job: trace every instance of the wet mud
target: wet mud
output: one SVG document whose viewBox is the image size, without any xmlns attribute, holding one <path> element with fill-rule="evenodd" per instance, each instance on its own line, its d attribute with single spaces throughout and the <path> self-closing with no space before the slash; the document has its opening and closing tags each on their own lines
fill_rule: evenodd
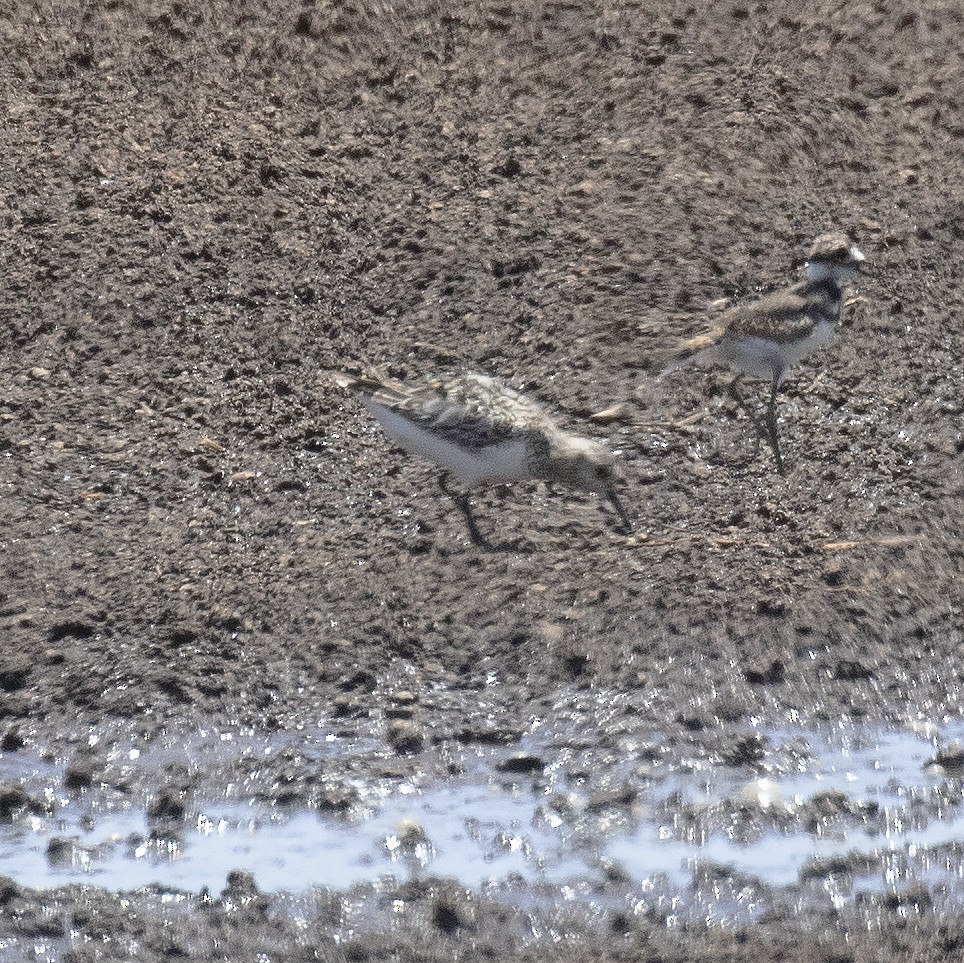
<svg viewBox="0 0 964 963">
<path fill-rule="evenodd" d="M 681 774 L 691 762 L 734 773 L 732 791 L 697 809 L 685 794 L 654 798 L 668 821 L 713 838 L 739 812 L 747 846 L 767 832 L 830 825 L 842 850 L 796 868 L 793 885 L 825 895 L 809 901 L 726 862 L 694 869 L 683 885 L 662 881 L 647 902 L 642 871 L 601 862 L 589 890 L 511 876 L 494 886 L 465 885 L 424 865 L 406 875 L 285 894 L 238 867 L 219 888 L 162 885 L 123 892 L 103 880 L 34 887 L 8 873 L 0 885 L 0 958 L 256 959 L 465 959 L 944 960 L 962 947 L 959 840 L 952 829 L 910 876 L 855 847 L 853 834 L 894 831 L 886 816 L 859 808 L 867 793 L 766 809 L 736 789 L 789 773 L 786 733 L 803 731 L 809 750 L 834 733 L 914 731 L 941 774 L 920 760 L 885 791 L 920 800 L 919 829 L 956 820 L 961 784 L 952 737 L 961 714 L 964 331 L 958 319 L 964 249 L 962 10 L 949 3 L 687 4 L 331 4 L 17 3 L 0 26 L 5 121 L 0 130 L 3 396 L 0 400 L 0 831 L 29 832 L 30 820 L 67 819 L 44 864 L 71 857 L 72 819 L 140 811 L 183 836 L 207 799 L 343 819 L 374 786 L 449 786 L 481 752 L 496 775 L 525 778 L 525 793 L 562 759 L 615 821 L 639 819 L 655 765 Z M 526 484 L 473 497 L 479 527 L 509 550 L 480 552 L 430 469 L 392 448 L 358 405 L 332 386 L 328 372 L 375 365 L 400 378 L 474 369 L 535 396 L 564 425 L 618 449 L 634 535 L 621 534 L 598 499 Z M 811 239 L 829 228 L 849 231 L 869 259 L 831 346 L 801 365 L 780 393 L 784 477 L 728 395 L 726 371 L 702 367 L 655 379 L 676 339 L 698 333 L 721 298 L 736 302 L 794 280 Z M 730 910 L 700 914 L 718 891 Z M 254 760 L 243 741 L 279 750 Z"/>
</svg>

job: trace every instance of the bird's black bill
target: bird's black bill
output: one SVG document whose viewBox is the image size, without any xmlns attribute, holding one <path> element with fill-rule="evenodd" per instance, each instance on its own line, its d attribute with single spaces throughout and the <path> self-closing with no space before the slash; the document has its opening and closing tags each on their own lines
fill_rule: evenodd
<svg viewBox="0 0 964 963">
<path fill-rule="evenodd" d="M 630 518 L 614 489 L 610 488 L 605 492 L 607 499 L 610 503 L 621 521 L 625 533 L 628 534 L 632 532 L 633 526 Z"/>
</svg>

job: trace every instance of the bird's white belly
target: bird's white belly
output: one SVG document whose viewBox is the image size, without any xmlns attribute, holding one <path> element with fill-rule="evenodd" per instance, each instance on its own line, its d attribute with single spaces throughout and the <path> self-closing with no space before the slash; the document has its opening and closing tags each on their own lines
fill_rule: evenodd
<svg viewBox="0 0 964 963">
<path fill-rule="evenodd" d="M 833 324 L 820 322 L 809 336 L 798 341 L 778 343 L 765 338 L 750 336 L 720 346 L 721 353 L 728 362 L 752 377 L 771 379 L 778 375 L 782 379 L 793 365 L 829 341 L 833 331 Z"/>
<path fill-rule="evenodd" d="M 415 425 L 393 410 L 368 399 L 362 401 L 379 421 L 388 436 L 412 454 L 425 458 L 453 474 L 460 484 L 469 489 L 481 485 L 523 480 L 531 476 L 527 445 L 520 439 L 490 446 L 478 453 L 462 447 L 442 435 Z"/>
</svg>

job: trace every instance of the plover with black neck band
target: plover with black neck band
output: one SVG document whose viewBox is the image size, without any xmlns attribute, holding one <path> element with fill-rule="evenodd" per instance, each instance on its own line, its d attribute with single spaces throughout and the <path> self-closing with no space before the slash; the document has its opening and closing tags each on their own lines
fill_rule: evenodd
<svg viewBox="0 0 964 963">
<path fill-rule="evenodd" d="M 767 438 L 772 448 L 778 470 L 783 473 L 784 463 L 777 433 L 776 402 L 779 388 L 793 366 L 830 340 L 841 312 L 844 288 L 857 277 L 866 258 L 845 234 L 831 233 L 817 238 L 810 250 L 804 267 L 805 279 L 794 285 L 767 295 L 754 302 L 734 307 L 722 313 L 711 330 L 682 344 L 661 377 L 687 364 L 704 360 L 723 361 L 739 372 L 730 387 L 731 393 L 749 415 L 759 433 Z M 771 380 L 771 386 L 765 426 L 761 426 L 739 393 L 738 382 L 743 375 Z"/>
</svg>

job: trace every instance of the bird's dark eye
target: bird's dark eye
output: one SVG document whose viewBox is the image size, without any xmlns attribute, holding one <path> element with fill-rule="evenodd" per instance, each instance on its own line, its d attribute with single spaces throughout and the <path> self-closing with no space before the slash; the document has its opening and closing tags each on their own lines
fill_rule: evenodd
<svg viewBox="0 0 964 963">
<path fill-rule="evenodd" d="M 606 465 L 600 465 L 597 470 L 597 474 L 600 479 L 608 481 L 613 477 L 613 470 L 612 466 Z"/>
</svg>

